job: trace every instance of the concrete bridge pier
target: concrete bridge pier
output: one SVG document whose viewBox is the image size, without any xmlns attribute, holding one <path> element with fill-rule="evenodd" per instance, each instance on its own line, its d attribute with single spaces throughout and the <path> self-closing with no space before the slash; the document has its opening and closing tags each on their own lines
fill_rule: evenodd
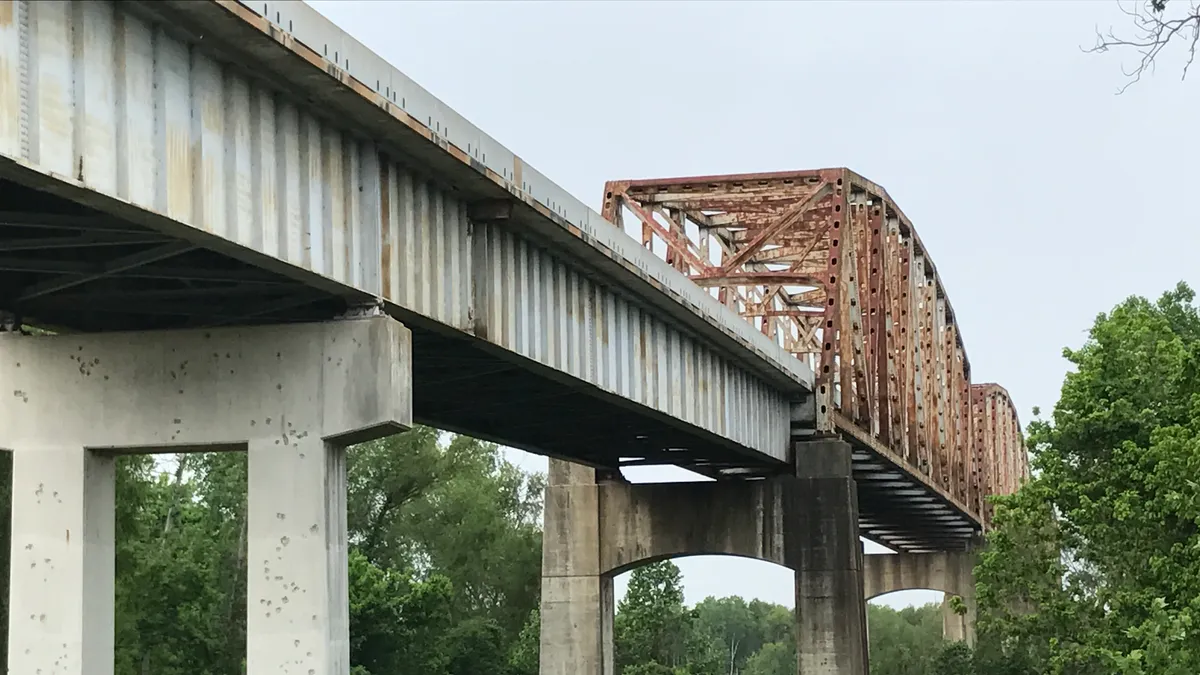
<svg viewBox="0 0 1200 675">
<path fill-rule="evenodd" d="M 798 672 L 802 675 L 866 675 L 865 615 L 856 492 L 851 473 L 849 446 L 839 441 L 819 441 L 796 445 L 797 473 L 763 480 L 646 484 L 600 479 L 594 469 L 552 459 L 545 504 L 541 622 L 540 675 L 613 675 L 613 576 L 651 562 L 685 555 L 724 554 L 768 560 L 795 570 L 799 657 Z"/>
<path fill-rule="evenodd" d="M 0 447 L 13 451 L 13 506 L 8 673 L 53 675 L 111 675 L 114 668 L 115 457 L 120 454 L 227 450 L 248 452 L 248 673 L 254 675 L 288 672 L 315 675 L 344 675 L 349 666 L 345 499 L 345 446 L 399 431 L 411 425 L 409 330 L 389 318 L 379 316 L 338 322 L 266 327 L 47 336 L 0 335 L 0 379 L 6 388 L 0 403 Z"/>
<path fill-rule="evenodd" d="M 942 607 L 944 637 L 949 640 L 966 642 L 970 647 L 975 645 L 976 598 L 973 569 L 977 559 L 973 551 L 906 554 L 878 554 L 864 556 L 864 598 L 868 600 L 892 592 L 904 590 L 927 590 L 942 591 L 945 595 Z M 955 596 L 961 600 L 962 613 L 956 610 L 952 601 Z"/>
</svg>

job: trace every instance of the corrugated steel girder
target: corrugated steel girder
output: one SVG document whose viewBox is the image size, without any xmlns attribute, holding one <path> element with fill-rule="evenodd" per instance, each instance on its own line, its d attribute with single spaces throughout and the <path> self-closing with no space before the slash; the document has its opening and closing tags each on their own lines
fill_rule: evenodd
<svg viewBox="0 0 1200 675">
<path fill-rule="evenodd" d="M 790 396 L 737 364 L 725 353 L 630 296 L 594 279 L 591 273 L 504 220 L 473 223 L 468 202 L 444 182 L 413 170 L 409 159 L 298 100 L 298 92 L 276 89 L 113 2 L 34 3 L 23 0 L 0 0 L 0 154 L 7 171 L 35 173 L 52 182 L 102 195 L 206 242 L 221 241 L 393 304 L 400 310 L 488 341 L 538 365 L 778 461 L 787 459 Z M 527 168 L 512 179 L 533 190 L 542 185 Z M 486 143 L 467 140 L 474 155 Z M 418 96 L 405 105 L 424 105 Z"/>
</svg>

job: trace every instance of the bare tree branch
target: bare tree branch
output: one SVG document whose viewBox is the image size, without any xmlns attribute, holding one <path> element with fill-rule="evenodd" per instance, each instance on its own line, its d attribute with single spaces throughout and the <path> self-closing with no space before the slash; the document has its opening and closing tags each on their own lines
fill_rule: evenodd
<svg viewBox="0 0 1200 675">
<path fill-rule="evenodd" d="M 1096 29 L 1096 45 L 1083 51 L 1090 53 L 1103 53 L 1114 47 L 1131 49 L 1138 53 L 1139 59 L 1135 68 L 1124 71 L 1129 81 L 1117 91 L 1118 95 L 1141 80 L 1144 74 L 1154 72 L 1157 59 L 1166 46 L 1173 42 L 1182 44 L 1187 53 L 1182 72 L 1182 79 L 1186 79 L 1189 70 L 1195 59 L 1200 40 L 1200 0 L 1190 0 L 1186 4 L 1180 0 L 1136 0 L 1128 6 L 1118 1 L 1121 11 L 1131 19 L 1134 27 L 1134 35 L 1127 37 L 1118 37 L 1111 28 L 1106 33 Z"/>
</svg>

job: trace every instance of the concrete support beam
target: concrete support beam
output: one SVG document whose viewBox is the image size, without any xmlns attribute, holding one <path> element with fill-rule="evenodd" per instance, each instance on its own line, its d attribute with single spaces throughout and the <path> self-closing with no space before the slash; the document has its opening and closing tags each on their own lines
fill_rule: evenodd
<svg viewBox="0 0 1200 675">
<path fill-rule="evenodd" d="M 613 636 L 614 597 L 612 575 L 602 573 L 600 558 L 600 491 L 594 469 L 551 458 L 544 506 L 543 562 L 539 672 L 543 675 L 614 675 Z"/>
<path fill-rule="evenodd" d="M 946 594 L 942 608 L 944 638 L 963 642 L 973 646 L 975 642 L 976 599 L 973 571 L 977 561 L 973 552 L 938 552 L 918 554 L 880 554 L 865 556 L 864 579 L 864 599 L 869 600 L 888 593 L 903 590 L 935 590 Z M 960 598 L 966 613 L 960 615 L 952 608 L 951 599 L 954 595 Z"/>
<path fill-rule="evenodd" d="M 788 545 L 791 559 L 796 560 L 796 609 L 798 624 L 799 675 L 867 675 L 866 611 L 863 601 L 862 552 L 859 536 L 857 490 L 852 475 L 850 446 L 838 439 L 797 443 L 795 451 L 799 488 L 789 493 L 794 521 L 790 522 Z"/>
<path fill-rule="evenodd" d="M 613 576 L 653 561 L 685 555 L 718 554 L 745 556 L 774 562 L 796 570 L 800 655 L 799 672 L 803 675 L 866 675 L 865 619 L 855 487 L 850 472 L 850 449 L 845 443 L 831 441 L 801 445 L 798 450 L 806 459 L 798 477 L 786 476 L 761 480 L 655 484 L 597 481 L 595 470 L 552 459 L 545 501 L 540 675 L 613 675 Z"/>
<path fill-rule="evenodd" d="M 296 672 L 311 675 L 344 675 L 348 667 L 344 446 L 402 430 L 411 424 L 410 336 L 406 328 L 384 316 L 329 323 L 230 329 L 36 337 L 0 334 L 0 379 L 13 393 L 0 401 L 0 447 L 14 452 L 13 528 L 8 672 L 50 675 L 109 675 L 113 672 L 114 456 L 124 453 L 249 449 L 249 516 L 248 673 L 254 675 Z"/>
<path fill-rule="evenodd" d="M 315 672 L 341 675 L 350 671 L 346 522 L 346 449 L 317 437 L 302 439 L 284 448 L 260 440 L 250 443 L 248 461 L 248 498 L 247 669 L 250 674 L 288 672 L 288 665 L 303 666 L 302 673 L 314 668 Z"/>
<path fill-rule="evenodd" d="M 964 642 L 969 646 L 973 647 L 975 643 L 975 623 L 977 615 L 974 597 L 962 597 L 965 613 L 959 614 L 951 601 L 954 595 L 947 593 L 944 597 L 941 609 L 943 621 L 943 636 L 947 641 Z"/>
<path fill-rule="evenodd" d="M 112 457 L 84 451 L 78 446 L 48 445 L 37 448 L 26 446 L 13 456 L 13 491 L 8 666 L 8 673 L 39 673 L 70 675 L 112 675 L 114 667 L 114 604 L 115 540 L 114 533 L 115 463 Z"/>
</svg>

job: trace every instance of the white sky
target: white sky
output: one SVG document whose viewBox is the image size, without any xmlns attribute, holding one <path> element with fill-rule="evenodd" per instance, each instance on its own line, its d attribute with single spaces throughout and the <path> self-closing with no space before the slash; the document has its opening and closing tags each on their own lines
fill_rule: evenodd
<svg viewBox="0 0 1200 675">
<path fill-rule="evenodd" d="M 1200 287 L 1198 198 L 1200 194 L 1200 72 L 1180 83 L 1180 60 L 1168 54 L 1154 77 L 1115 97 L 1132 54 L 1082 54 L 1094 41 L 1094 26 L 1127 26 L 1115 2 L 1097 0 L 978 2 L 661 2 L 404 2 L 309 0 L 320 11 L 543 173 L 597 210 L 605 180 L 847 166 L 886 187 L 913 221 L 946 284 L 964 335 L 976 382 L 998 381 L 1012 393 L 1026 423 L 1032 407 L 1052 408 L 1066 367 L 1061 347 L 1080 345 L 1094 317 L 1132 293 L 1155 297 L 1181 279 Z M 734 594 L 793 605 L 792 573 L 768 563 L 731 558 L 681 558 L 687 601 Z M 939 601 L 940 594 L 914 592 L 886 596 L 887 604 Z M 630 476 L 638 481 L 679 479 L 680 471 L 646 468 Z M 545 470 L 545 459 L 513 451 L 513 458 L 529 469 Z"/>
</svg>

